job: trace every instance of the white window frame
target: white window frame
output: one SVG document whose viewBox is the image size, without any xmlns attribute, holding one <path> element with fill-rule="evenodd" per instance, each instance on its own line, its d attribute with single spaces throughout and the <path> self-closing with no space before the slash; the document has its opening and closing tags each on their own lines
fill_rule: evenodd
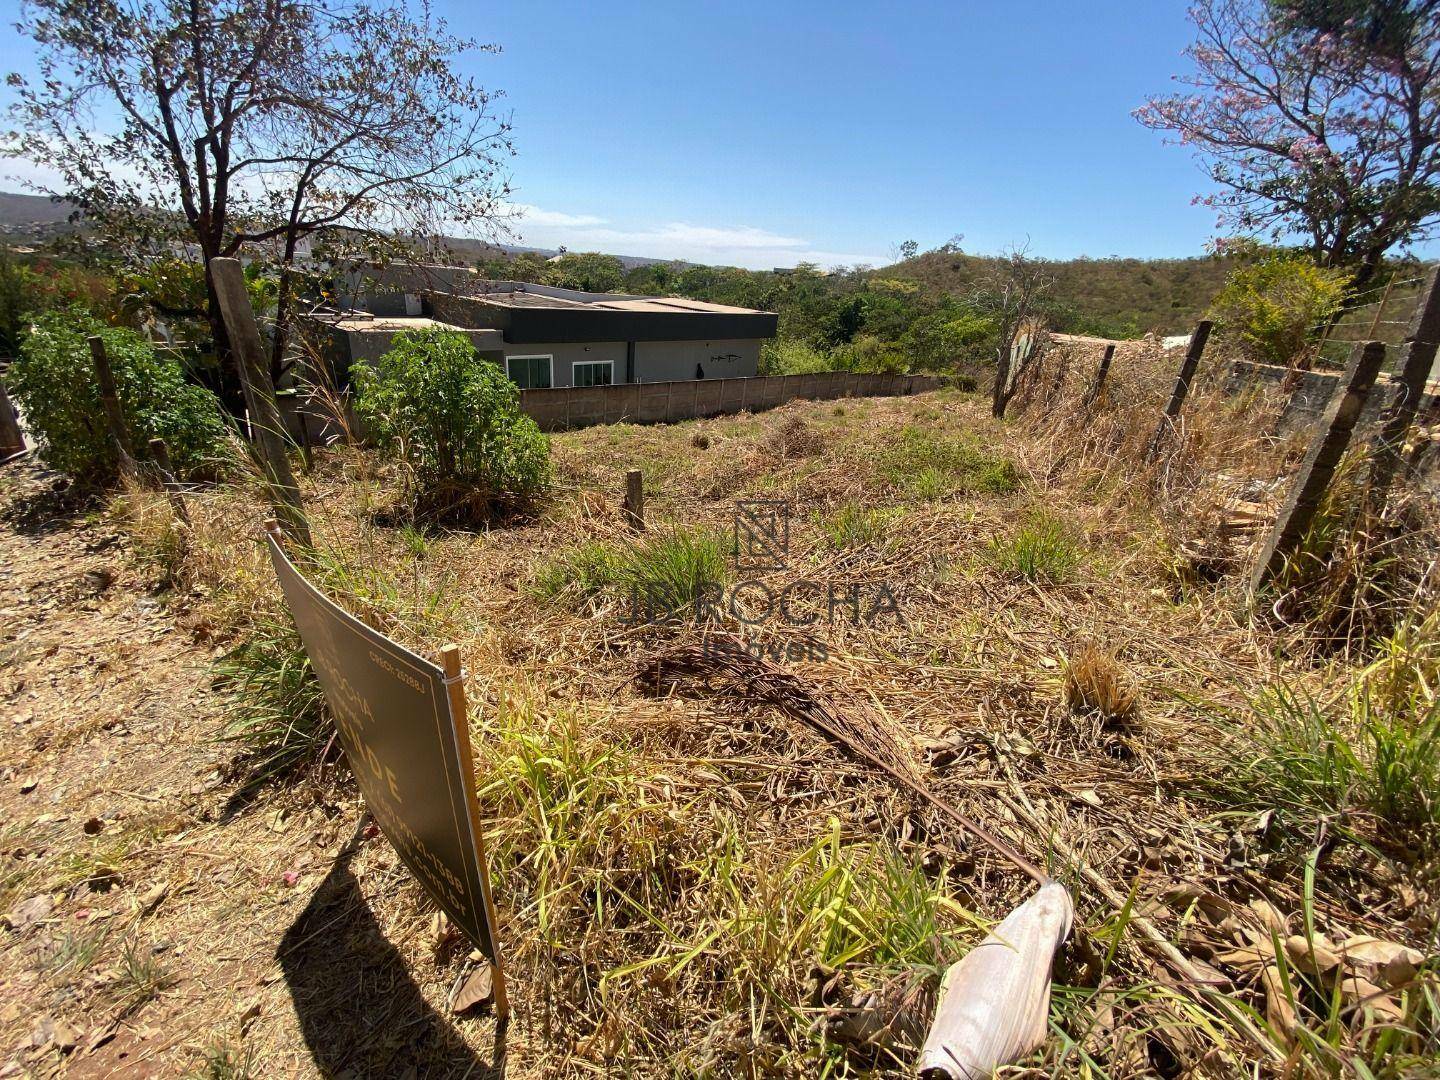
<svg viewBox="0 0 1440 1080">
<path fill-rule="evenodd" d="M 554 365 L 553 354 L 515 354 L 506 356 L 506 364 L 505 369 L 507 377 L 518 384 L 510 370 L 511 361 L 529 361 L 537 359 L 543 359 L 547 361 L 549 374 L 548 383 L 551 388 L 555 387 L 554 376 Z"/>
<path fill-rule="evenodd" d="M 614 368 L 615 364 L 613 360 L 589 360 L 587 361 L 574 361 L 572 364 L 572 380 L 571 385 L 577 388 L 580 384 L 576 381 L 575 369 L 581 366 L 607 366 L 610 370 L 610 378 L 609 382 L 601 385 L 614 385 Z"/>
</svg>

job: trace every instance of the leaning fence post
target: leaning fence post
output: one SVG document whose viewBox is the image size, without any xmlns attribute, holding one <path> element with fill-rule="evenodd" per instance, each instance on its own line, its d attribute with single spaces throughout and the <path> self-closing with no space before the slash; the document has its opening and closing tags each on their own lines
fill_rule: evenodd
<svg viewBox="0 0 1440 1080">
<path fill-rule="evenodd" d="M 19 425 L 17 412 L 11 402 L 3 382 L 0 380 L 0 462 L 25 452 L 24 437 Z"/>
<path fill-rule="evenodd" d="M 136 464 L 126 428 L 113 373 L 103 339 L 97 335 L 92 335 L 87 338 L 95 370 L 108 431 L 117 455 L 120 470 L 123 475 L 132 476 L 136 474 Z"/>
<path fill-rule="evenodd" d="M 641 470 L 633 469 L 626 473 L 626 490 L 623 506 L 623 516 L 630 526 L 638 530 L 645 530 L 644 507 L 643 474 Z"/>
<path fill-rule="evenodd" d="M 173 470 L 165 441 L 160 438 L 152 438 L 148 445 L 165 493 L 175 515 L 181 522 L 188 525 L 190 521 L 189 514 Z"/>
<path fill-rule="evenodd" d="M 277 515 L 291 538 L 308 549 L 312 544 L 299 490 L 290 465 L 281 420 L 275 400 L 263 344 L 246 289 L 240 262 L 235 258 L 216 257 L 209 264 L 221 312 L 232 347 L 236 352 L 256 450 Z"/>
<path fill-rule="evenodd" d="M 1100 397 L 1117 347 L 1113 342 L 1106 345 L 1096 375 L 1094 383 L 1085 401 L 1086 406 L 1094 404 Z"/>
<path fill-rule="evenodd" d="M 1146 453 L 1146 461 L 1153 460 L 1172 431 L 1187 395 L 1213 326 L 1211 320 L 1201 320 L 1193 332 L 1172 392 Z"/>
<path fill-rule="evenodd" d="M 1383 412 L 1368 479 L 1367 503 L 1376 510 L 1383 510 L 1389 489 L 1399 467 L 1406 437 L 1420 406 L 1440 341 L 1440 272 L 1438 265 L 1428 277 L 1407 331 L 1393 396 Z"/>
<path fill-rule="evenodd" d="M 1321 425 L 1302 463 L 1290 493 L 1259 556 L 1250 581 L 1251 595 L 1257 594 L 1274 579 L 1300 545 L 1312 524 L 1320 503 L 1348 446 L 1365 401 L 1385 358 L 1385 345 L 1379 341 L 1371 341 L 1354 346 L 1349 364 L 1334 391 Z"/>
</svg>

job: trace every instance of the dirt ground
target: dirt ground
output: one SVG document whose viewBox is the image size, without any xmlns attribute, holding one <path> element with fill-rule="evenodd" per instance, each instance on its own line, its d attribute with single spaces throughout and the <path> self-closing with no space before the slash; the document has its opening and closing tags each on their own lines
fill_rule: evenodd
<svg viewBox="0 0 1440 1080">
<path fill-rule="evenodd" d="M 33 464 L 16 461 L 0 479 L 0 826 L 4 855 L 0 963 L 0 1076 L 116 1077 L 286 1075 L 486 1075 L 491 1060 L 468 1047 L 494 1041 L 493 1021 L 449 1017 L 444 1010 L 456 957 L 433 954 L 433 935 L 416 896 L 408 926 L 379 926 L 366 897 L 413 892 L 382 838 L 357 832 L 362 807 L 340 781 L 249 802 L 224 767 L 234 753 L 215 739 L 222 702 L 208 674 L 214 648 L 182 624 L 185 610 L 160 604 L 122 537 L 96 512 L 58 499 L 55 479 Z M 430 953 L 431 984 L 418 987 L 396 960 L 396 940 Z"/>
</svg>

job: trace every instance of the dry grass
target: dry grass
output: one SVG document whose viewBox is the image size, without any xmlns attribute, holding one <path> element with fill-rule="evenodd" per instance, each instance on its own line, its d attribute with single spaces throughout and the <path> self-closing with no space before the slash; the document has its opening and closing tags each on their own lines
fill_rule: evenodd
<svg viewBox="0 0 1440 1080">
<path fill-rule="evenodd" d="M 1071 652 L 1064 669 L 1063 694 L 1066 705 L 1072 710 L 1095 713 L 1107 720 L 1129 723 L 1138 711 L 1139 695 L 1130 677 L 1114 654 L 1095 641 L 1085 641 Z"/>
<path fill-rule="evenodd" d="M 600 427 L 555 437 L 557 496 L 537 518 L 488 532 L 411 535 L 378 523 L 388 478 L 357 450 L 327 452 L 303 483 L 328 587 L 350 608 L 424 654 L 458 640 L 467 659 L 485 817 L 517 1016 L 510 1068 L 519 1075 L 575 1075 L 613 1068 L 639 1075 L 846 1075 L 903 1071 L 940 969 L 1026 894 L 1026 880 L 931 810 L 757 696 L 700 681 L 683 694 L 645 695 L 633 676 L 662 651 L 697 647 L 716 628 L 776 655 L 796 682 L 876 727 L 937 793 L 1073 885 L 1078 926 L 1051 1015 L 1055 1036 L 1030 1065 L 1038 1074 L 1136 1077 L 1170 1069 L 1220 1076 L 1254 1069 L 1263 1056 L 1203 994 L 1170 988 L 1119 912 L 1083 882 L 1081 866 L 1096 871 L 1182 940 L 1192 914 L 1164 906 L 1166 882 L 1203 882 L 1242 906 L 1257 895 L 1327 926 L 1424 943 L 1434 900 L 1422 869 L 1395 857 L 1331 850 L 1321 874 L 1254 831 L 1253 820 L 1184 781 L 1220 769 L 1226 715 L 1279 675 L 1321 691 L 1327 677 L 1284 655 L 1275 630 L 1249 624 L 1221 586 L 1176 591 L 1168 555 L 1211 526 L 1237 488 L 1273 497 L 1295 446 L 1264 434 L 1272 403 L 1227 400 L 1206 383 L 1159 461 L 1143 461 L 1167 366 L 1141 347 L 1121 349 L 1103 400 L 1083 413 L 1084 357 L 1073 358 L 1067 379 L 1002 427 L 965 393 L 813 405 L 663 427 Z M 745 575 L 776 592 L 804 580 L 795 620 L 765 619 L 757 592 L 730 600 L 709 623 L 633 624 L 611 568 L 646 563 L 647 541 L 627 531 L 618 506 L 627 468 L 644 470 L 652 533 L 727 534 L 735 498 L 791 499 L 788 565 Z M 282 611 L 256 538 L 259 500 L 246 488 L 198 494 L 182 581 L 189 624 L 226 641 Z M 997 563 L 996 552 L 1043 519 L 1062 522 L 1068 556 L 1060 574 Z M 387 930 L 403 937 L 428 916 L 416 888 L 391 888 L 373 902 Z M 1225 993 L 1265 1015 L 1264 987 L 1205 952 Z M 449 985 L 457 962 L 408 943 L 405 957 L 431 988 Z M 1132 721 L 1143 695 L 1146 721 L 1103 734 L 1076 722 L 1055 700 L 1060 668 L 1064 706 L 1110 721 Z M 845 590 L 891 587 L 903 615 L 865 619 L 868 603 Z M 1363 1020 L 1326 1034 L 1338 1055 L 1367 1044 Z M 1330 1075 L 1320 1051 L 1297 1057 L 1291 1075 Z M 1434 1012 L 1405 1037 L 1407 1048 L 1434 1046 Z M 1043 830 L 1018 822 L 995 792 L 1029 809 Z M 554 589 L 535 587 L 547 567 L 568 567 Z M 136 524 L 160 558 L 166 531 Z M 1077 861 L 1056 861 L 1052 835 Z M 809 449 L 787 450 L 803 429 Z"/>
</svg>

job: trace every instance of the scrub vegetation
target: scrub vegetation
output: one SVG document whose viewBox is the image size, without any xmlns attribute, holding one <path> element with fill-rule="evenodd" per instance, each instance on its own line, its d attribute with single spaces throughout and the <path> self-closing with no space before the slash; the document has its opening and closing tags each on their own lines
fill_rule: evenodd
<svg viewBox="0 0 1440 1080">
<path fill-rule="evenodd" d="M 1175 361 L 1145 343 L 1121 347 L 1101 401 L 1088 400 L 1096 347 L 1051 353 L 999 423 L 983 397 L 951 389 L 910 398 L 818 403 L 666 426 L 595 427 L 550 438 L 552 485 L 526 515 L 489 530 L 417 529 L 386 514 L 406 460 L 339 443 L 301 481 L 320 553 L 309 572 L 345 606 L 425 656 L 454 640 L 466 659 L 480 803 L 514 1008 L 509 1065 L 523 1076 L 621 1069 L 635 1074 L 902 1075 L 913 1061 L 944 969 L 1029 891 L 1029 884 L 878 773 L 721 674 L 660 684 L 642 677 L 667 650 L 723 640 L 767 657 L 899 749 L 941 797 L 1008 836 L 1072 888 L 1077 928 L 1059 958 L 1047 1045 L 1026 1064 L 1043 1075 L 1152 1076 L 1158 1067 L 1230 1076 L 1278 1053 L 1298 1076 L 1394 1076 L 1440 1051 L 1433 930 L 1437 742 L 1433 582 L 1423 578 L 1404 623 L 1360 623 L 1342 644 L 1303 619 L 1248 618 L 1240 573 L 1259 537 L 1222 527 L 1237 491 L 1279 502 L 1303 444 L 1260 436 L 1279 406 L 1268 397 L 1224 398 L 1213 370 L 1193 390 L 1186 435 L 1152 463 L 1144 455 Z M 178 618 L 207 637 L 223 716 L 194 738 L 219 749 L 245 808 L 210 825 L 218 847 L 280 841 L 270 807 L 354 806 L 353 790 L 260 546 L 243 542 L 261 499 L 250 473 L 189 495 L 192 523 L 179 545 L 162 496 L 131 489 L 111 511 Z M 418 983 L 416 1007 L 442 1011 L 466 952 L 376 835 L 342 845 L 346 812 L 329 828 L 386 946 Z M 190 959 L 143 955 L 176 916 L 157 912 L 123 933 L 61 942 L 42 978 L 71 994 L 85 971 L 116 964 L 138 1016 L 157 1015 L 193 993 Z M 150 848 L 137 838 L 94 845 L 82 865 L 36 863 L 7 878 L 5 907 L 45 886 L 73 907 L 98 880 L 128 891 Z M 298 1045 L 288 1012 L 267 1007 L 242 1037 L 217 1017 L 196 1029 L 187 1069 L 241 1061 L 258 1076 Z M 381 1074 L 408 1057 L 375 1032 L 363 987 L 306 1046 L 321 1061 Z M 737 566 L 734 503 L 746 499 L 792 503 L 784 568 Z M 1206 994 L 1172 984 L 1132 924 L 1139 914 L 1159 925 L 1259 1026 L 1259 1046 Z M 464 1018 L 426 1052 L 438 1072 L 489 1056 L 492 1023 Z M 629 468 L 646 473 L 647 529 L 632 529 L 619 506 Z M 890 587 L 900 610 L 872 618 L 860 591 Z M 656 618 L 635 619 L 634 595 L 650 596 Z M 292 973 L 274 994 L 314 993 Z M 1109 882 L 1123 906 L 1092 889 L 1091 871 Z M 772 597 L 798 581 L 785 615 Z M 1434 520 L 1421 499 L 1406 520 Z"/>
</svg>

